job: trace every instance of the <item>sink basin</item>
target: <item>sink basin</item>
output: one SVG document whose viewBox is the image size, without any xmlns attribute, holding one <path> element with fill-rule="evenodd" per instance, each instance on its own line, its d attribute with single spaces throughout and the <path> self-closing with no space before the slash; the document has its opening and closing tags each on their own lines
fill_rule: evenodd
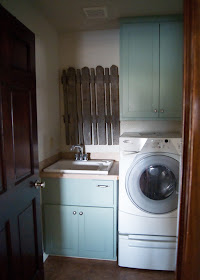
<svg viewBox="0 0 200 280">
<path fill-rule="evenodd" d="M 94 160 L 82 161 L 64 160 L 60 160 L 45 169 L 44 168 L 44 172 L 48 172 L 65 173 L 70 173 L 89 174 L 108 174 L 108 173 L 112 166 L 113 162 L 112 160 Z"/>
</svg>

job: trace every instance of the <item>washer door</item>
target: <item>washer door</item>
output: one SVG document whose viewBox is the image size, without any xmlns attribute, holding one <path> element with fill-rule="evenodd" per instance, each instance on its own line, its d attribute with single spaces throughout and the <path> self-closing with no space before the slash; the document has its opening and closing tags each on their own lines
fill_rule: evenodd
<svg viewBox="0 0 200 280">
<path fill-rule="evenodd" d="M 177 209 L 178 199 L 179 166 L 179 162 L 171 157 L 162 155 L 151 155 L 142 158 L 136 162 L 133 163 L 128 171 L 126 178 L 126 189 L 129 197 L 132 202 L 139 208 L 144 211 L 156 214 L 162 214 L 170 212 Z"/>
</svg>

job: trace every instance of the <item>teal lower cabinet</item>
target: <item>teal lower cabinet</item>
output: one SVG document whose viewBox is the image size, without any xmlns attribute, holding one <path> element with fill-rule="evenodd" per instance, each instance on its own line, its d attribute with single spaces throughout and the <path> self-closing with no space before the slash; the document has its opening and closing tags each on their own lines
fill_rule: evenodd
<svg viewBox="0 0 200 280">
<path fill-rule="evenodd" d="M 45 248 L 45 252 L 48 254 L 62 255 L 71 256 L 78 256 L 78 228 L 79 230 L 78 223 L 78 215 L 72 214 L 78 211 L 77 207 L 70 206 L 54 205 L 44 205 L 44 221 L 45 243 L 44 241 Z"/>
<path fill-rule="evenodd" d="M 92 180 L 45 178 L 46 188 L 42 191 L 44 230 L 44 245 L 45 253 L 52 255 L 59 255 L 75 257 L 92 258 L 99 259 L 116 260 L 117 226 L 117 195 L 118 181 Z M 71 200 L 72 202 L 79 201 L 78 205 L 69 205 Z M 63 196 L 60 199 L 60 204 L 58 204 L 59 201 L 58 194 Z M 86 191 L 90 191 L 88 193 L 84 193 L 84 186 Z M 75 188 L 73 192 L 72 190 L 73 184 Z M 104 195 L 106 199 L 102 199 Z M 70 190 L 68 195 L 67 190 Z"/>
<path fill-rule="evenodd" d="M 113 240 L 114 227 L 113 218 L 113 209 L 111 208 L 84 207 L 79 209 L 83 214 L 79 216 L 79 256 L 88 258 L 107 259 L 113 259 L 114 255 Z"/>
</svg>

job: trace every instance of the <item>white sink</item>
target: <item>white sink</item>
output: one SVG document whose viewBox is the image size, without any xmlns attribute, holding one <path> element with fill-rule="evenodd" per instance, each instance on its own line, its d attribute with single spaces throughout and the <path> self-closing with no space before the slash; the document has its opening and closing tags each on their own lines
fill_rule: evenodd
<svg viewBox="0 0 200 280">
<path fill-rule="evenodd" d="M 48 172 L 65 173 L 70 173 L 89 174 L 108 174 L 110 169 L 111 169 L 113 162 L 112 160 L 94 160 L 82 161 L 64 160 L 60 160 L 45 169 L 44 168 L 44 172 Z"/>
</svg>

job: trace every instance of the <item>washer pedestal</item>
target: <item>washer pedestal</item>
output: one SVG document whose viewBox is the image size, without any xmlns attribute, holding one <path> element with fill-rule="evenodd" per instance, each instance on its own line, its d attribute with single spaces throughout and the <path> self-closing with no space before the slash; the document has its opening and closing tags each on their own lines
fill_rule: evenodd
<svg viewBox="0 0 200 280">
<path fill-rule="evenodd" d="M 172 237 L 151 236 L 135 235 L 119 235 L 119 242 L 118 247 L 119 245 L 118 265 L 124 267 L 128 267 L 132 268 L 162 270 L 174 271 L 176 264 L 176 238 Z"/>
</svg>

